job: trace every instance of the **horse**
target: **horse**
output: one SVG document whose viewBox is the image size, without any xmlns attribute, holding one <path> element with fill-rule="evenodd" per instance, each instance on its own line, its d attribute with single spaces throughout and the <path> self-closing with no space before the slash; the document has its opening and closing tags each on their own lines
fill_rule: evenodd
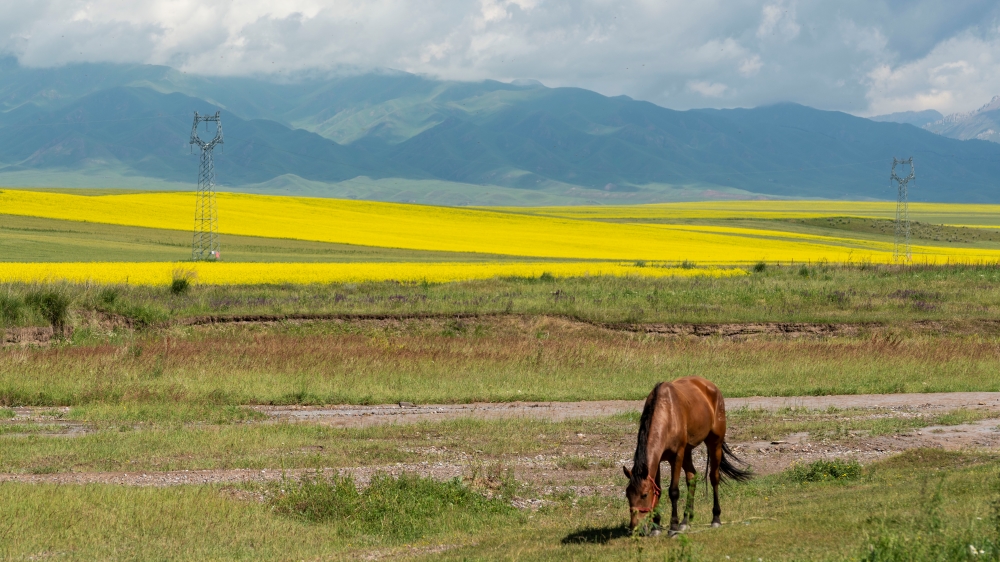
<svg viewBox="0 0 1000 562">
<path fill-rule="evenodd" d="M 713 488 L 714 501 L 712 527 L 721 527 L 718 487 L 721 477 L 743 482 L 751 477 L 751 471 L 736 467 L 733 462 L 743 464 L 732 452 L 725 441 L 726 425 L 725 405 L 722 394 L 712 382 L 700 377 L 684 377 L 670 383 L 662 382 L 656 385 L 646 399 L 640 420 L 637 443 L 632 469 L 622 467 L 629 482 L 625 492 L 630 508 L 630 530 L 634 531 L 644 517 L 656 509 L 661 493 L 660 463 L 666 460 L 671 468 L 668 493 L 672 506 L 669 534 L 672 536 L 687 529 L 694 516 L 693 512 L 696 472 L 692 458 L 693 449 L 704 442 L 707 448 L 708 476 Z M 678 521 L 679 480 L 682 467 L 686 474 L 687 498 L 683 521 Z M 654 513 L 653 522 L 659 526 L 659 515 Z"/>
</svg>

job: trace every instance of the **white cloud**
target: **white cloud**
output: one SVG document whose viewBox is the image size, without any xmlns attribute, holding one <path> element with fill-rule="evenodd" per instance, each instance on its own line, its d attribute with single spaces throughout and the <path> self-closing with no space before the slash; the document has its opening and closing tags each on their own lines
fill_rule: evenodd
<svg viewBox="0 0 1000 562">
<path fill-rule="evenodd" d="M 934 107 L 942 111 L 974 109 L 1000 91 L 996 23 L 981 31 L 981 22 L 1000 22 L 1000 4 L 979 0 L 948 6 L 935 0 L 914 0 L 901 5 L 893 0 L 849 0 L 803 3 L 792 0 L 706 0 L 694 3 L 675 0 L 397 0 L 153 0 L 124 3 L 119 0 L 32 0 L 0 4 L 0 52 L 14 54 L 24 65 L 47 66 L 83 61 L 103 61 L 166 64 L 188 72 L 231 75 L 292 73 L 307 70 L 384 67 L 458 80 L 535 78 L 549 85 L 586 87 L 610 95 L 625 94 L 675 108 L 715 105 L 750 106 L 785 100 L 860 113 Z"/>
<path fill-rule="evenodd" d="M 745 77 L 751 77 L 757 74 L 760 70 L 763 64 L 759 55 L 752 55 L 754 56 L 742 60 L 738 68 L 740 74 Z"/>
<path fill-rule="evenodd" d="M 796 2 L 792 0 L 791 2 L 781 1 L 765 5 L 761 11 L 761 17 L 756 34 L 759 39 L 775 38 L 781 40 L 788 41 L 798 36 L 802 28 L 796 20 Z"/>
<path fill-rule="evenodd" d="M 968 32 L 942 42 L 923 58 L 894 66 L 887 64 L 881 65 L 869 72 L 870 89 L 868 95 L 870 113 L 874 114 L 895 111 L 935 109 L 943 113 L 964 112 L 978 107 L 990 100 L 994 95 L 1000 94 L 1000 33 L 994 31 L 982 37 Z"/>
<path fill-rule="evenodd" d="M 722 97 L 728 87 L 724 84 L 718 83 L 712 83 L 704 81 L 691 81 L 686 85 L 689 89 L 706 97 L 715 98 Z"/>
</svg>

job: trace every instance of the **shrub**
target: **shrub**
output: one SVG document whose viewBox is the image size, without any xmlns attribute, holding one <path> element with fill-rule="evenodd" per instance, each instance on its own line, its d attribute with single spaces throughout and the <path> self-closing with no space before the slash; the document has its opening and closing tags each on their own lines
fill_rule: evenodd
<svg viewBox="0 0 1000 562">
<path fill-rule="evenodd" d="M 105 287 L 98 293 L 98 301 L 102 304 L 108 306 L 113 306 L 118 300 L 120 295 L 117 289 L 113 287 Z"/>
<path fill-rule="evenodd" d="M 172 279 L 170 287 L 171 294 L 178 295 L 187 293 L 194 281 L 197 275 L 196 271 L 179 268 L 172 271 Z"/>
<path fill-rule="evenodd" d="M 808 277 L 810 273 L 809 269 L 806 265 L 802 265 L 799 270 L 798 274 L 803 277 Z"/>
<path fill-rule="evenodd" d="M 767 268 L 767 264 L 763 261 L 759 261 L 759 262 L 755 264 L 752 268 L 753 272 L 757 273 L 761 273 L 765 272 Z"/>
<path fill-rule="evenodd" d="M 680 263 L 680 267 L 683 269 L 692 269 L 696 267 L 696 265 L 693 261 L 685 260 Z"/>
<path fill-rule="evenodd" d="M 180 295 L 185 293 L 189 290 L 190 286 L 190 281 L 186 278 L 177 278 L 173 278 L 170 286 L 170 290 L 172 294 L 176 295 Z"/>
<path fill-rule="evenodd" d="M 11 294 L 0 294 L 0 324 L 5 325 L 11 325 L 16 324 L 24 317 L 24 302 L 16 296 Z"/>
<path fill-rule="evenodd" d="M 553 282 L 555 281 L 555 277 L 552 273 L 548 272 L 544 272 L 540 275 L 539 279 L 540 281 L 549 282 Z"/>
<path fill-rule="evenodd" d="M 823 460 L 816 461 L 806 465 L 796 463 L 789 470 L 789 477 L 796 482 L 818 482 L 848 480 L 855 480 L 861 477 L 862 468 L 857 460 L 849 460 L 835 459 L 831 461 Z"/>
<path fill-rule="evenodd" d="M 29 293 L 25 299 L 26 304 L 34 309 L 45 319 L 52 325 L 54 331 L 59 334 L 63 333 L 66 321 L 68 316 L 71 299 L 66 295 L 58 291 L 50 290 L 43 290 Z"/>
</svg>

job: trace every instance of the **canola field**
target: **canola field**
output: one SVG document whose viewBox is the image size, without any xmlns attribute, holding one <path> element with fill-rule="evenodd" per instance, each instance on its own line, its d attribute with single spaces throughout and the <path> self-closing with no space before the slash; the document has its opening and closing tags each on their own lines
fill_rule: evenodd
<svg viewBox="0 0 1000 562">
<path fill-rule="evenodd" d="M 539 277 L 546 273 L 555 277 L 605 276 L 688 277 L 700 276 L 721 277 L 745 275 L 745 269 L 729 268 L 689 268 L 648 266 L 638 267 L 634 264 L 597 262 L 487 263 L 276 263 L 233 263 L 95 262 L 69 263 L 9 263 L 0 265 L 0 282 L 62 281 L 141 285 L 164 285 L 176 277 L 188 278 L 196 282 L 215 285 L 250 284 L 295 284 L 380 281 L 421 282 L 442 282 L 509 277 Z"/>
<path fill-rule="evenodd" d="M 363 201 L 221 193 L 217 197 L 221 234 L 393 249 L 502 256 L 502 262 L 464 262 L 324 263 L 223 263 L 194 265 L 201 283 L 296 283 L 395 279 L 441 281 L 510 276 L 535 276 L 547 271 L 555 276 L 600 275 L 731 275 L 756 262 L 800 263 L 892 262 L 892 238 L 841 231 L 790 228 L 781 220 L 850 217 L 885 220 L 894 217 L 895 203 L 875 202 L 787 201 L 704 202 L 607 207 L 496 208 L 456 208 Z M 0 191 L 0 216 L 11 215 L 175 231 L 191 231 L 195 194 L 186 192 L 104 193 L 97 195 L 5 189 Z M 160 259 L 147 262 L 9 263 L 0 265 L 0 280 L 67 280 L 166 284 L 177 265 Z M 942 225 L 1000 228 L 1000 206 L 913 203 L 910 210 L 914 219 Z M 1000 262 L 1000 244 L 968 244 L 915 240 L 911 249 L 916 263 Z M 685 262 L 698 264 L 698 270 L 676 267 Z M 187 258 L 181 247 L 176 261 Z M 644 261 L 661 267 L 638 267 Z"/>
</svg>

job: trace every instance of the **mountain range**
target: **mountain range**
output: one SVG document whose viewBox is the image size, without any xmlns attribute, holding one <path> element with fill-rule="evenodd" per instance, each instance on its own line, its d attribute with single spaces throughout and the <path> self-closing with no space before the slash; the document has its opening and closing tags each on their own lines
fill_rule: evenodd
<svg viewBox="0 0 1000 562">
<path fill-rule="evenodd" d="M 192 189 L 199 162 L 188 143 L 193 112 L 222 112 L 225 143 L 214 153 L 220 189 L 450 204 L 632 203 L 713 198 L 807 197 L 812 198 L 893 199 L 888 179 L 892 157 L 914 157 L 917 177 L 913 200 L 1000 202 L 1000 144 L 985 141 L 984 131 L 955 123 L 939 127 L 947 118 L 921 123 L 934 115 L 899 116 L 879 121 L 787 103 L 749 109 L 676 111 L 623 96 L 609 97 L 578 88 L 548 88 L 536 82 L 453 82 L 389 71 L 352 75 L 301 75 L 285 79 L 195 76 L 157 65 L 79 64 L 47 69 L 26 68 L 11 59 L 0 61 L 0 185 Z"/>
</svg>

